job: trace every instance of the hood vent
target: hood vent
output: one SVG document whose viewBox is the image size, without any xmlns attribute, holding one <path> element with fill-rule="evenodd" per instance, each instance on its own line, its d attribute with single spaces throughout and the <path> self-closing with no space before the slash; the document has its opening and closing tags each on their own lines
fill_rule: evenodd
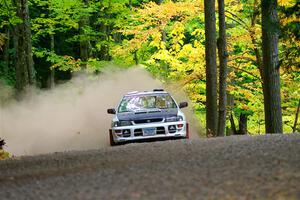
<svg viewBox="0 0 300 200">
<path fill-rule="evenodd" d="M 148 119 L 134 120 L 134 123 L 137 124 L 153 123 L 158 122 L 162 122 L 163 120 L 163 118 L 155 118 L 151 119 Z"/>
</svg>

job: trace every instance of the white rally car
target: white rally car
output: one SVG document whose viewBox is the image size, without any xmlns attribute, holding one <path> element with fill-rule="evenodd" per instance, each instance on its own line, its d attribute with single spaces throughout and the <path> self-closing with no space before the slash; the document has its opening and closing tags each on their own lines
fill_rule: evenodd
<svg viewBox="0 0 300 200">
<path fill-rule="evenodd" d="M 188 102 L 182 102 L 178 105 L 170 94 L 161 89 L 156 89 L 149 92 L 132 92 L 128 93 L 124 96 L 116 109 L 112 108 L 106 111 L 110 114 L 114 114 L 111 127 L 109 131 L 110 141 L 111 146 L 126 142 L 149 139 L 178 138 L 189 138 L 189 127 L 184 114 L 180 109 L 188 106 Z"/>
</svg>

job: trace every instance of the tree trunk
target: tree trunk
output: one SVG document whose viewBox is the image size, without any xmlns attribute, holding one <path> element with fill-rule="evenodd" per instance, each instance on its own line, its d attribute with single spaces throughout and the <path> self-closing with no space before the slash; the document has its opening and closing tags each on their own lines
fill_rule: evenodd
<svg viewBox="0 0 300 200">
<path fill-rule="evenodd" d="M 17 11 L 17 15 L 23 22 L 19 23 L 15 28 L 16 38 L 15 42 L 16 48 L 16 87 L 19 92 L 22 92 L 26 86 L 35 84 L 35 76 L 34 69 L 33 65 L 34 65 L 32 56 L 31 33 L 29 21 L 29 15 L 28 4 L 27 0 L 18 0 L 14 1 Z"/>
<path fill-rule="evenodd" d="M 282 111 L 281 106 L 280 83 L 280 76 L 278 56 L 278 46 L 279 24 L 277 14 L 277 0 L 262 0 L 262 36 L 263 58 L 263 73 L 264 95 L 264 102 L 266 133 L 282 133 Z"/>
<path fill-rule="evenodd" d="M 259 5 L 259 4 L 258 0 L 254 0 L 254 7 L 253 14 L 251 18 L 251 26 L 249 30 L 251 41 L 254 47 L 254 51 L 257 65 L 259 70 L 260 75 L 262 80 L 264 80 L 263 65 L 263 63 L 259 47 L 260 45 L 256 38 L 255 26 L 256 26 L 258 22 L 258 18 L 260 14 Z M 263 92 L 264 94 L 265 92 L 265 87 L 263 81 L 261 81 Z"/>
<path fill-rule="evenodd" d="M 161 30 L 162 37 L 161 38 L 163 42 L 166 42 L 167 40 L 167 35 L 165 30 Z"/>
<path fill-rule="evenodd" d="M 217 132 L 217 102 L 217 76 L 216 53 L 216 31 L 215 4 L 215 0 L 204 0 L 205 16 L 205 41 L 206 75 L 206 131 L 207 135 L 212 135 L 216 136 Z"/>
<path fill-rule="evenodd" d="M 296 112 L 294 124 L 293 128 L 293 132 L 294 134 L 297 130 L 297 126 L 299 113 L 300 107 L 300 100 L 299 98 L 297 110 Z"/>
<path fill-rule="evenodd" d="M 233 135 L 236 135 L 237 133 L 236 126 L 235 125 L 234 118 L 232 112 L 230 114 L 230 120 L 232 132 Z"/>
<path fill-rule="evenodd" d="M 218 0 L 219 14 L 219 28 L 218 49 L 218 53 L 220 65 L 219 76 L 219 104 L 218 127 L 217 136 L 225 136 L 226 118 L 226 113 L 227 95 L 226 91 L 227 85 L 227 57 L 228 57 L 226 45 L 226 32 L 225 15 L 224 11 L 225 9 L 224 0 Z"/>
<path fill-rule="evenodd" d="M 134 54 L 134 57 L 135 65 L 138 65 L 139 63 L 138 59 L 137 50 L 135 50 L 133 54 Z"/>
<path fill-rule="evenodd" d="M 104 36 L 102 36 L 102 40 L 104 41 L 108 41 L 106 43 L 101 45 L 100 50 L 100 54 L 99 56 L 101 60 L 110 61 L 111 59 L 110 50 L 109 43 L 108 45 L 110 38 L 109 40 L 110 33 L 110 29 L 109 25 L 101 24 L 101 28 L 100 29 Z"/>
<path fill-rule="evenodd" d="M 90 22 L 89 17 L 85 16 L 79 21 L 80 37 L 80 57 L 83 62 L 84 62 L 83 66 L 85 67 L 89 57 L 90 52 L 90 41 L 87 36 L 84 29 L 85 28 L 88 26 L 89 26 Z M 89 3 L 88 0 L 84 0 L 84 3 L 86 7 L 87 7 Z"/>
<path fill-rule="evenodd" d="M 251 39 L 251 41 L 254 47 L 254 51 L 256 59 L 256 62 L 258 66 L 261 77 L 263 80 L 263 65 L 261 55 L 258 46 L 260 46 L 256 39 L 255 27 L 257 24 L 258 18 L 260 14 L 259 10 L 259 6 L 258 0 L 254 0 L 254 7 L 253 14 L 251 18 L 251 26 L 249 30 L 250 35 Z"/>
<path fill-rule="evenodd" d="M 55 69 L 50 68 L 49 83 L 49 88 L 54 88 L 55 86 Z M 50 40 L 51 44 L 50 46 L 51 52 L 55 53 L 55 41 L 54 36 L 52 33 L 50 36 Z"/>
<path fill-rule="evenodd" d="M 3 58 L 4 64 L 3 68 L 4 68 L 3 72 L 6 77 L 9 73 L 9 60 L 10 62 L 9 55 L 10 39 L 10 29 L 8 25 L 6 28 L 6 38 L 5 43 L 3 49 Z"/>
<path fill-rule="evenodd" d="M 160 29 L 161 35 L 161 40 L 164 42 L 166 42 L 167 38 L 167 35 L 165 30 L 163 28 L 161 31 Z M 159 5 L 160 5 L 165 1 L 163 0 L 158 0 L 157 3 Z"/>
<path fill-rule="evenodd" d="M 243 113 L 241 113 L 239 119 L 239 134 L 242 135 L 246 135 L 248 133 L 247 129 L 247 125 L 248 115 Z"/>
</svg>

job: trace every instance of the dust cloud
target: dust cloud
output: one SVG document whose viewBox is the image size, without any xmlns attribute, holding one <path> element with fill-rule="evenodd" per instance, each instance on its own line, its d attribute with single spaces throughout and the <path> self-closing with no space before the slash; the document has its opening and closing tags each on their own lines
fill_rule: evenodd
<svg viewBox="0 0 300 200">
<path fill-rule="evenodd" d="M 128 69 L 122 69 L 115 67 L 107 67 L 100 75 L 78 74 L 70 81 L 66 83 L 58 85 L 55 89 L 43 91 L 39 90 L 32 92 L 20 102 L 16 102 L 0 108 L 0 137 L 5 139 L 7 145 L 5 149 L 14 155 L 31 155 L 62 151 L 95 149 L 105 147 L 109 145 L 108 130 L 110 127 L 112 116 L 107 114 L 106 110 L 116 106 L 119 102 L 122 96 L 129 91 L 144 91 L 163 87 L 159 81 L 154 79 L 141 67 L 135 67 Z M 192 112 L 188 111 L 189 119 L 193 119 Z M 192 137 L 197 137 L 196 131 L 193 131 Z"/>
</svg>

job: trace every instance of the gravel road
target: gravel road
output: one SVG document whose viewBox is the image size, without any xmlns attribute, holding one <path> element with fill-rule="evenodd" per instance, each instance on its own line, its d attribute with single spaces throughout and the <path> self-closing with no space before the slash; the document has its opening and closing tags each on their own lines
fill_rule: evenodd
<svg viewBox="0 0 300 200">
<path fill-rule="evenodd" d="M 131 144 L 97 150 L 67 152 L 28 157 L 20 157 L 0 162 L 0 199 L 30 200 L 39 199 L 76 199 L 80 200 L 91 199 L 218 199 L 300 199 L 300 134 L 292 134 L 288 135 L 242 136 L 233 136 L 220 138 L 170 141 Z"/>
</svg>

